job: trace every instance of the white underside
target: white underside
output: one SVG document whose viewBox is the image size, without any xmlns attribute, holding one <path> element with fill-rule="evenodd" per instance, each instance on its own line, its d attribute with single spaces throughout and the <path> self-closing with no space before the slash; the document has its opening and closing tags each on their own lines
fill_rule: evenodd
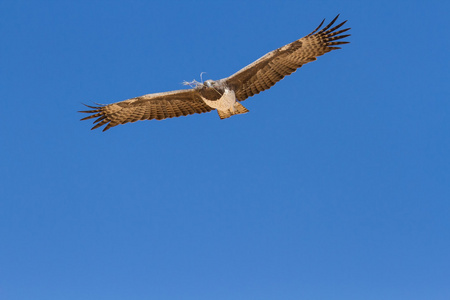
<svg viewBox="0 0 450 300">
<path fill-rule="evenodd" d="M 225 89 L 225 91 L 221 98 L 217 100 L 209 100 L 202 97 L 203 101 L 209 106 L 215 109 L 222 111 L 226 111 L 230 110 L 233 112 L 235 111 L 235 107 L 236 99 L 235 94 L 233 90 Z"/>
</svg>

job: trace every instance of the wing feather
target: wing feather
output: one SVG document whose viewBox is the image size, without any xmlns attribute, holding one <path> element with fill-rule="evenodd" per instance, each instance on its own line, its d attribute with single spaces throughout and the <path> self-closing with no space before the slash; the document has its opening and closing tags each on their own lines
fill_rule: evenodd
<svg viewBox="0 0 450 300">
<path fill-rule="evenodd" d="M 329 24 L 322 28 L 325 19 L 320 24 L 313 32 L 302 38 L 268 53 L 249 65 L 222 81 L 234 90 L 237 100 L 242 101 L 271 87 L 286 76 L 291 74 L 303 65 L 309 62 L 315 61 L 317 57 L 333 50 L 340 49 L 340 45 L 347 44 L 347 41 L 340 41 L 350 35 L 344 33 L 351 28 L 340 29 L 347 21 L 341 23 L 333 27 L 339 16 L 338 14 Z M 92 130 L 105 125 L 103 132 L 117 125 L 141 120 L 163 119 L 182 116 L 186 116 L 191 114 L 208 112 L 214 110 L 204 102 L 196 88 L 187 90 L 180 90 L 161 93 L 150 94 L 106 105 L 96 103 L 96 106 L 86 105 L 90 110 L 80 111 L 89 115 L 81 120 L 94 119 Z"/>
<path fill-rule="evenodd" d="M 98 106 L 85 105 L 92 110 L 81 111 L 79 112 L 92 114 L 80 120 L 86 120 L 96 118 L 94 121 L 95 126 L 91 129 L 95 129 L 105 125 L 103 132 L 117 125 L 142 120 L 147 120 L 156 119 L 160 120 L 173 117 L 186 116 L 191 114 L 208 112 L 214 109 L 205 104 L 196 90 L 192 89 L 187 90 L 180 90 L 146 95 L 106 105 L 97 104 Z"/>
<path fill-rule="evenodd" d="M 240 70 L 224 80 L 230 87 L 234 89 L 238 100 L 242 101 L 271 87 L 286 76 L 291 74 L 303 65 L 309 62 L 315 61 L 318 57 L 328 52 L 341 48 L 334 46 L 350 43 L 345 41 L 337 41 L 349 36 L 350 34 L 340 35 L 351 28 L 339 30 L 347 21 L 345 21 L 333 27 L 332 27 L 339 16 L 338 14 L 328 25 L 321 29 L 324 19 L 315 30 L 306 36 L 282 47 L 268 53 L 256 61 Z"/>
</svg>

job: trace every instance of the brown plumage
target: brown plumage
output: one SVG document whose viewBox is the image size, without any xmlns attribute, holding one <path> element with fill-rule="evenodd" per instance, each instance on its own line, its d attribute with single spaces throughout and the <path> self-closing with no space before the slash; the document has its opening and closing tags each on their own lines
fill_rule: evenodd
<svg viewBox="0 0 450 300">
<path fill-rule="evenodd" d="M 314 61 L 319 56 L 336 49 L 341 49 L 337 45 L 347 44 L 347 41 L 337 41 L 350 35 L 340 35 L 351 28 L 338 30 L 346 21 L 332 27 L 339 15 L 321 30 L 324 21 L 312 32 L 306 36 L 282 47 L 268 53 L 259 59 L 229 77 L 215 81 L 208 80 L 203 83 L 194 81 L 189 84 L 194 88 L 146 95 L 107 105 L 87 106 L 93 109 L 80 112 L 92 114 L 81 120 L 96 118 L 94 129 L 106 124 L 104 131 L 117 125 L 140 120 L 163 119 L 188 115 L 196 113 L 202 113 L 217 109 L 221 118 L 226 118 L 236 114 L 245 113 L 249 111 L 236 101 L 242 101 L 271 87 L 286 76 L 291 74 L 306 63 Z"/>
<path fill-rule="evenodd" d="M 191 114 L 208 112 L 214 110 L 206 104 L 194 89 L 180 90 L 146 95 L 107 105 L 101 106 L 86 106 L 92 108 L 92 110 L 80 111 L 84 113 L 93 113 L 93 114 L 80 120 L 85 120 L 93 118 L 98 118 L 93 122 L 97 124 L 91 129 L 95 129 L 103 125 L 107 124 L 103 130 L 104 131 L 117 125 L 140 120 L 148 120 L 155 119 L 160 120 L 173 117 L 186 116 Z"/>
</svg>

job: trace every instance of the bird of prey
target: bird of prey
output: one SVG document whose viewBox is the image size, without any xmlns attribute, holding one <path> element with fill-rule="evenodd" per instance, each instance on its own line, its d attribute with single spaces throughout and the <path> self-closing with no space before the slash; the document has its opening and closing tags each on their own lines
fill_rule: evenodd
<svg viewBox="0 0 450 300">
<path fill-rule="evenodd" d="M 240 102 L 271 87 L 286 76 L 294 72 L 303 65 L 316 60 L 319 56 L 336 49 L 341 49 L 336 45 L 350 43 L 345 41 L 337 41 L 351 35 L 341 35 L 351 28 L 340 29 L 347 21 L 332 27 L 339 16 L 338 14 L 328 25 L 321 29 L 325 20 L 312 32 L 304 37 L 268 53 L 229 77 L 218 80 L 207 80 L 202 83 L 195 81 L 183 83 L 191 86 L 191 89 L 178 90 L 166 92 L 149 94 L 106 105 L 93 106 L 85 105 L 93 110 L 82 111 L 80 112 L 92 114 L 80 120 L 95 118 L 93 130 L 106 124 L 103 131 L 107 130 L 117 125 L 140 120 L 163 119 L 188 115 L 196 113 L 203 113 L 217 110 L 220 118 L 224 119 L 233 115 L 247 113 L 248 111 Z"/>
</svg>

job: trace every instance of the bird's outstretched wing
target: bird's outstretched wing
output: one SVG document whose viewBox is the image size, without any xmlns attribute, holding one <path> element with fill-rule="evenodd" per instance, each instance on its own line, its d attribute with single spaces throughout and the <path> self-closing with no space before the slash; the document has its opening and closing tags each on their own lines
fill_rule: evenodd
<svg viewBox="0 0 450 300">
<path fill-rule="evenodd" d="M 343 41 L 337 41 L 350 35 L 339 35 L 351 28 L 337 30 L 347 22 L 347 20 L 333 27 L 332 26 L 340 15 L 338 15 L 324 28 L 320 29 L 325 20 L 312 32 L 306 36 L 282 47 L 268 53 L 259 59 L 224 80 L 235 92 L 237 100 L 242 101 L 271 87 L 286 76 L 294 72 L 304 64 L 314 61 L 319 56 L 336 49 L 341 49 L 335 45 L 350 43 Z"/>
<path fill-rule="evenodd" d="M 160 93 L 150 94 L 107 105 L 91 106 L 85 105 L 93 110 L 80 111 L 80 112 L 93 114 L 80 120 L 85 120 L 93 118 L 97 118 L 94 123 L 98 123 L 91 129 L 95 129 L 106 124 L 104 131 L 109 129 L 117 125 L 140 120 L 148 120 L 155 119 L 159 120 L 173 117 L 186 116 L 191 114 L 208 112 L 214 109 L 204 103 L 199 94 L 193 89 L 186 89 Z"/>
</svg>

